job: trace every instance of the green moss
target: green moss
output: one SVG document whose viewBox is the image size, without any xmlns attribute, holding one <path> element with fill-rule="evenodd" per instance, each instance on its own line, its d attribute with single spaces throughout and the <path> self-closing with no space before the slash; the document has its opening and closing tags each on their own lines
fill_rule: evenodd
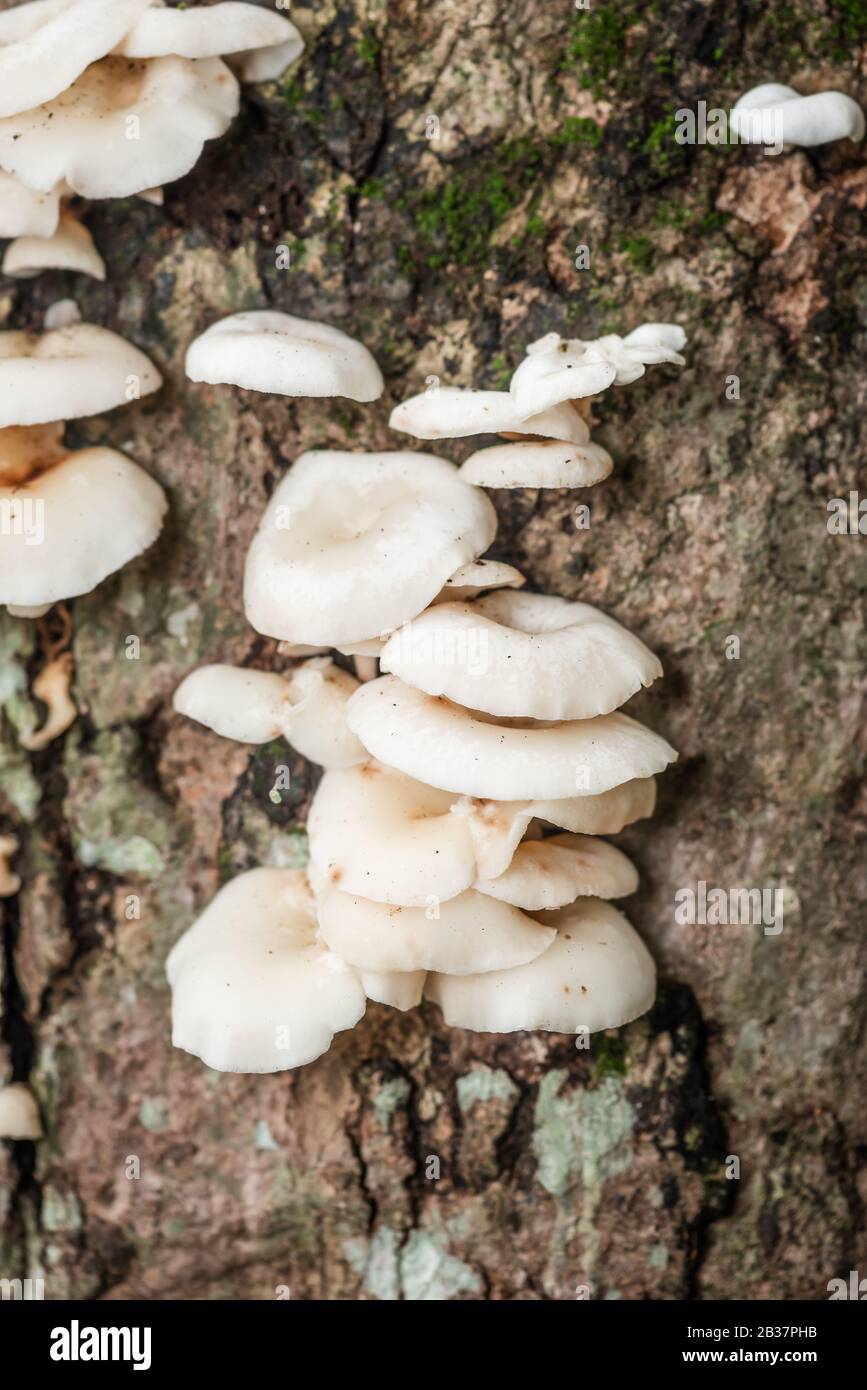
<svg viewBox="0 0 867 1390">
<path fill-rule="evenodd" d="M 604 1034 L 592 1041 L 593 1067 L 593 1080 L 597 1083 L 611 1076 L 623 1076 L 626 1072 L 626 1043 L 622 1038 L 615 1036 L 611 1037 Z"/>
<path fill-rule="evenodd" d="M 676 125 L 675 114 L 672 112 L 654 122 L 647 134 L 637 145 L 633 143 L 632 148 L 639 148 L 643 154 L 647 156 L 655 173 L 664 176 L 672 171 L 675 152 L 681 149 L 674 140 Z"/>
<path fill-rule="evenodd" d="M 355 48 L 358 56 L 364 64 L 372 69 L 376 68 L 380 49 L 377 38 L 368 30 L 356 43 Z"/>
<path fill-rule="evenodd" d="M 591 118 L 570 116 L 565 119 L 561 128 L 551 139 L 551 144 L 555 147 L 564 147 L 587 144 L 595 148 L 600 143 L 603 133 L 602 128 Z"/>
<path fill-rule="evenodd" d="M 575 18 L 568 44 L 561 61 L 561 66 L 565 68 L 578 67 L 581 73 L 581 85 L 597 96 L 602 95 L 612 84 L 613 75 L 621 69 L 625 58 L 627 31 L 633 17 L 616 13 L 613 5 L 607 4 L 597 9 L 585 10 Z"/>
<path fill-rule="evenodd" d="M 636 266 L 643 270 L 649 270 L 652 266 L 654 248 L 650 238 L 645 235 L 641 234 L 636 236 L 625 235 L 620 238 L 619 247 Z"/>
</svg>

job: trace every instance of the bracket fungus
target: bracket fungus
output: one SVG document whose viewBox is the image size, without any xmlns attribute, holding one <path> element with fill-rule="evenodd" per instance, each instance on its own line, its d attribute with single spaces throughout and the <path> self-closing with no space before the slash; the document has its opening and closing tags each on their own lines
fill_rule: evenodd
<svg viewBox="0 0 867 1390">
<path fill-rule="evenodd" d="M 550 409 L 563 402 L 595 396 L 611 385 L 625 385 L 640 379 L 647 364 L 666 362 L 682 366 L 686 364 L 680 353 L 687 339 L 683 329 L 673 324 L 644 324 L 625 337 L 610 335 L 595 340 L 565 339 L 553 332 L 529 345 L 524 359 L 511 378 L 510 393 L 516 410 L 524 414 Z"/>
<path fill-rule="evenodd" d="M 250 624 L 293 656 L 333 650 L 364 665 L 364 684 L 318 655 L 286 676 L 209 666 L 191 674 L 176 693 L 175 706 L 229 737 L 262 742 L 280 733 L 325 768 L 308 813 L 308 883 L 319 948 L 344 965 L 365 997 L 403 1011 L 426 997 L 440 1004 L 447 1024 L 481 1030 L 549 1029 L 570 1032 L 619 1026 L 652 1005 L 655 985 L 654 963 L 634 930 L 606 901 L 635 893 L 639 873 L 623 852 L 602 838 L 654 812 L 657 775 L 678 755 L 664 739 L 622 712 L 621 706 L 663 674 L 659 660 L 635 635 L 591 605 L 527 591 L 515 567 L 482 557 L 496 536 L 496 513 L 477 485 L 584 486 L 611 471 L 609 454 L 590 443 L 587 402 L 562 390 L 563 358 L 586 353 L 593 368 L 580 378 L 591 393 L 639 377 L 651 361 L 679 362 L 685 335 L 677 326 L 648 324 L 627 336 L 566 345 L 554 370 L 525 383 L 539 409 L 516 408 L 512 393 L 441 388 L 410 399 L 394 410 L 391 425 L 426 439 L 499 431 L 517 442 L 480 451 L 460 471 L 439 457 L 407 451 L 367 454 L 326 450 L 303 453 L 276 488 L 248 552 L 243 595 Z M 189 349 L 189 375 L 290 394 L 303 393 L 349 391 L 334 370 L 317 369 L 310 345 L 286 354 L 255 326 L 262 315 L 238 315 L 209 330 Z M 207 961 L 206 913 L 170 956 L 175 1041 L 217 1066 L 239 1069 L 242 1047 L 217 1044 L 221 997 L 207 982 L 201 998 L 180 977 L 178 960 L 192 934 Z M 342 683 L 338 720 L 353 754 L 341 760 L 295 725 L 299 672 L 329 668 Z M 240 1033 L 252 991 L 244 988 L 224 1011 L 231 1033 Z M 265 1042 L 245 1059 L 250 1070 L 276 1069 Z M 231 950 L 222 936 L 217 956 L 239 958 L 242 934 L 234 922 Z M 241 875 L 232 905 L 243 904 L 250 874 Z M 228 885 L 213 904 L 222 923 Z M 268 1000 L 264 1017 L 274 1023 L 276 1005 Z M 239 319 L 253 321 L 239 335 L 232 325 Z M 265 895 L 279 879 L 258 880 Z"/>
<path fill-rule="evenodd" d="M 296 27 L 284 16 L 248 3 L 226 0 L 212 5 L 182 9 L 153 6 L 140 17 L 115 50 L 119 55 L 139 59 L 175 55 L 191 59 L 223 56 L 242 81 L 259 82 L 276 78 L 303 52 L 304 43 Z"/>
<path fill-rule="evenodd" d="M 861 107 L 849 96 L 836 91 L 828 91 L 802 96 L 793 87 L 776 83 L 765 83 L 751 89 L 738 100 L 731 113 L 730 126 L 740 142 L 769 145 L 780 142 L 784 145 L 811 147 L 847 138 L 859 142 L 865 135 L 865 119 Z"/>
<path fill-rule="evenodd" d="M 7 248 L 2 261 L 2 273 L 13 278 L 30 278 L 47 269 L 65 270 L 86 274 L 100 281 L 105 280 L 105 265 L 86 227 L 68 213 L 63 213 L 54 231 L 46 237 L 29 235 L 16 238 Z"/>
<path fill-rule="evenodd" d="M 225 665 L 208 665 L 189 674 L 175 692 L 174 707 L 176 711 L 208 726 L 221 736 L 244 743 L 261 744 L 282 736 L 301 754 L 327 768 L 345 768 L 365 760 L 368 754 L 346 724 L 345 710 L 349 699 L 360 683 L 328 659 L 313 658 L 286 675 Z"/>
<path fill-rule="evenodd" d="M 240 312 L 218 321 L 193 341 L 186 353 L 186 374 L 193 381 L 214 384 L 228 384 L 267 393 L 307 397 L 343 396 L 363 403 L 378 399 L 385 388 L 381 373 L 370 351 L 361 343 L 331 325 L 272 310 Z"/>
</svg>

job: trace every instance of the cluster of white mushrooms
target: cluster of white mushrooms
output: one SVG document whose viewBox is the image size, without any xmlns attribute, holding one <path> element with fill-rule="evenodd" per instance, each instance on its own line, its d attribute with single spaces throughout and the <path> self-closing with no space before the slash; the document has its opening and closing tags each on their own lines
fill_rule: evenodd
<svg viewBox="0 0 867 1390">
<path fill-rule="evenodd" d="M 16 617 L 38 618 L 56 602 L 86 593 L 150 546 L 159 534 L 168 505 L 163 489 L 124 453 L 104 446 L 70 450 L 64 442 L 65 421 L 101 414 L 159 389 L 162 377 L 148 357 L 132 344 L 103 327 L 79 322 L 38 334 L 12 330 L 0 331 L 0 511 L 4 520 L 0 552 L 0 602 Z"/>
<path fill-rule="evenodd" d="M 224 134 L 239 108 L 239 81 L 255 82 L 277 78 L 301 53 L 304 41 L 286 16 L 248 3 L 229 2 L 192 8 L 166 8 L 160 0 L 33 0 L 0 13 L 0 237 L 12 238 L 1 267 L 8 276 L 27 277 L 49 268 L 76 271 L 104 280 L 105 266 L 86 228 L 70 208 L 69 198 L 102 199 L 135 195 L 161 204 L 162 186 L 187 174 L 197 162 L 205 142 Z"/>
<path fill-rule="evenodd" d="M 619 708 L 663 673 L 655 655 L 620 625 L 590 605 L 522 591 L 524 579 L 514 567 L 481 558 L 495 538 L 497 514 L 479 484 L 519 486 L 584 486 L 609 472 L 611 458 L 589 442 L 590 399 L 610 385 L 637 379 L 648 362 L 682 362 L 683 331 L 672 325 L 645 325 L 624 339 L 562 340 L 554 334 L 533 345 L 506 392 L 435 389 L 397 407 L 391 424 L 429 439 L 500 430 L 517 440 L 474 455 L 462 468 L 426 453 L 311 451 L 301 456 L 277 486 L 248 553 L 243 597 L 250 624 L 302 661 L 286 675 L 217 664 L 191 672 L 176 692 L 175 709 L 229 738 L 260 745 L 280 735 L 325 770 L 310 808 L 308 872 L 267 867 L 240 874 L 226 885 L 169 956 L 174 1042 L 219 1070 L 269 1072 L 309 1063 L 364 1014 L 367 998 L 405 1010 L 428 998 L 437 1001 L 448 1025 L 486 1031 L 541 1029 L 578 1034 L 623 1024 L 650 1007 L 656 986 L 653 962 L 636 932 L 609 901 L 636 891 L 637 873 L 625 854 L 602 838 L 653 812 L 656 776 L 677 756 L 668 744 Z M 211 327 L 188 349 L 187 372 L 192 379 L 290 395 L 339 395 L 370 402 L 383 392 L 382 375 L 367 349 L 334 328 L 270 311 L 235 315 Z M 354 658 L 360 681 L 328 654 Z"/>
</svg>

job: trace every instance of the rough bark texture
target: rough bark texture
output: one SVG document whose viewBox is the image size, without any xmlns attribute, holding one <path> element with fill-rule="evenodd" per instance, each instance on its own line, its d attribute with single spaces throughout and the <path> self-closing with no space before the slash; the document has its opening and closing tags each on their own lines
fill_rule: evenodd
<svg viewBox="0 0 867 1390">
<path fill-rule="evenodd" d="M 866 314 L 864 149 L 845 143 L 768 158 L 759 150 L 674 144 L 674 110 L 701 100 L 724 108 L 759 80 L 866 95 L 864 3 L 597 0 L 583 13 L 566 0 L 365 0 L 292 6 L 309 47 L 286 82 L 246 91 L 241 117 L 157 209 L 134 200 L 94 206 L 86 216 L 109 267 L 106 284 L 53 275 L 0 288 L 4 323 L 39 328 L 46 305 L 73 294 L 87 319 L 118 329 L 153 355 L 167 381 L 157 398 L 73 427 L 71 438 L 123 446 L 169 490 L 171 517 L 153 552 L 69 607 L 80 718 L 64 739 L 34 756 L 18 740 L 41 717 L 29 683 L 63 633 L 60 618 L 2 623 L 1 826 L 27 841 L 17 863 L 26 886 L 2 904 L 5 1013 L 0 1075 L 31 1080 L 47 1130 L 39 1144 L 0 1144 L 0 1275 L 43 1275 L 50 1297 L 271 1298 L 283 1286 L 296 1298 L 573 1298 L 581 1285 L 600 1298 L 825 1298 L 828 1279 L 865 1264 L 864 842 L 865 537 L 828 534 L 826 502 L 864 488 Z M 305 447 L 395 448 L 387 411 L 434 373 L 445 383 L 503 386 L 528 342 L 546 331 L 623 332 L 646 319 L 680 320 L 691 333 L 687 370 L 658 369 L 601 402 L 599 438 L 617 458 L 614 477 L 589 493 L 500 493 L 497 555 L 518 564 L 535 587 L 601 604 L 661 653 L 667 679 L 633 707 L 682 751 L 653 818 L 620 837 L 642 870 L 642 890 L 626 909 L 654 951 L 663 979 L 653 1014 L 582 1052 L 560 1035 L 488 1037 L 445 1029 L 433 1007 L 404 1017 L 377 1006 L 317 1064 L 267 1079 L 217 1075 L 171 1047 L 163 962 L 170 946 L 228 875 L 259 863 L 303 863 L 305 808 L 317 774 L 280 743 L 249 752 L 172 715 L 171 691 L 203 660 L 281 664 L 243 620 L 240 582 L 246 546 L 274 482 Z M 261 397 L 186 383 L 181 365 L 188 340 L 223 313 L 268 304 L 339 324 L 369 344 L 387 373 L 388 396 L 374 407 Z M 727 888 L 789 886 L 784 931 L 676 924 L 673 895 L 698 880 Z M 267 796 L 279 764 L 291 765 L 294 789 L 276 806 Z M 575 525 L 578 503 L 591 504 L 590 530 Z M 578 244 L 590 247 L 590 269 L 573 267 Z M 461 460 L 476 440 L 441 451 Z"/>
</svg>

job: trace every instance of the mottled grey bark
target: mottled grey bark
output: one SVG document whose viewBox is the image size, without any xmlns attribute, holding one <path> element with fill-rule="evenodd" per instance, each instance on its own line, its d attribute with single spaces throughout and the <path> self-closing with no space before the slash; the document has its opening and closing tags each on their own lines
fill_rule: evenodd
<svg viewBox="0 0 867 1390">
<path fill-rule="evenodd" d="M 860 4 L 595 3 L 585 14 L 568 2 L 355 3 L 292 6 L 308 50 L 286 83 L 246 91 L 241 118 L 157 210 L 133 200 L 94 206 L 86 216 L 110 270 L 105 285 L 57 275 L 0 287 L 4 323 L 39 328 L 46 305 L 71 293 L 88 319 L 118 329 L 151 353 L 167 380 L 156 399 L 74 427 L 71 437 L 124 447 L 169 490 L 171 518 L 153 551 L 69 609 L 81 717 L 61 742 L 30 756 L 18 736 L 39 718 L 28 684 L 63 631 L 59 620 L 3 622 L 0 827 L 22 837 L 22 893 L 1 903 L 5 949 L 2 1072 L 32 1082 L 47 1130 L 40 1144 L 0 1145 L 0 1274 L 44 1275 L 47 1297 L 272 1297 L 285 1284 L 296 1298 L 570 1298 L 585 1284 L 596 1298 L 823 1298 L 829 1278 L 865 1263 L 864 847 L 865 537 L 828 534 L 826 502 L 864 486 L 865 172 L 863 149 L 845 143 L 769 159 L 756 150 L 675 145 L 672 112 L 701 99 L 723 107 L 761 79 L 864 95 L 866 12 Z M 317 1064 L 273 1078 L 218 1076 L 170 1046 L 164 955 L 226 876 L 258 863 L 303 863 L 305 807 L 317 774 L 279 744 L 249 752 L 171 714 L 171 694 L 181 675 L 204 660 L 280 662 L 242 619 L 241 574 L 245 548 L 273 482 L 304 447 L 393 448 L 388 408 L 434 373 L 449 383 L 502 386 L 530 340 L 553 328 L 594 336 L 648 319 L 683 321 L 691 336 L 687 370 L 658 369 L 601 402 L 599 438 L 616 457 L 615 475 L 590 493 L 495 494 L 502 523 L 495 554 L 518 565 L 536 588 L 601 604 L 661 653 L 667 679 L 633 705 L 682 752 L 662 782 L 658 814 L 620 837 L 642 870 L 642 892 L 626 906 L 661 966 L 660 1003 L 650 1016 L 581 1052 L 560 1035 L 489 1037 L 447 1030 L 432 1007 L 405 1017 L 377 1006 Z M 188 340 L 221 313 L 268 304 L 340 324 L 370 345 L 388 376 L 388 396 L 376 406 L 257 397 L 187 384 L 181 365 Z M 701 878 L 714 886 L 791 888 L 783 932 L 676 924 L 673 895 Z M 294 790 L 276 807 L 267 796 L 277 763 L 291 764 Z M 591 529 L 575 528 L 577 502 L 591 503 Z M 576 245 L 590 247 L 590 269 L 574 269 Z M 726 1180 L 726 1155 L 740 1158 L 740 1180 Z M 125 658 L 127 636 L 140 637 L 141 659 Z M 279 245 L 291 246 L 292 269 L 277 269 Z M 725 397 L 728 376 L 740 378 L 740 400 Z M 459 461 L 476 443 L 442 450 Z"/>
</svg>

